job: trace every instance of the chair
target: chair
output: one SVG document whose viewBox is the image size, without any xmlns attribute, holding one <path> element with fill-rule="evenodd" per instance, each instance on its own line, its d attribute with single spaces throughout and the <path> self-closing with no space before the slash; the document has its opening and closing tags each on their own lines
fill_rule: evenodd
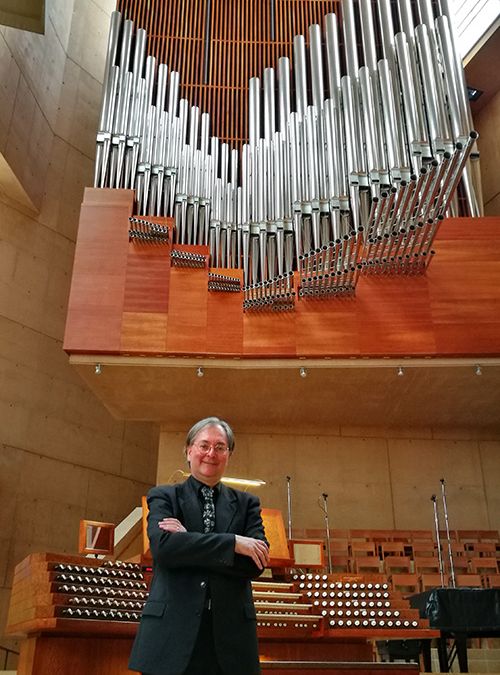
<svg viewBox="0 0 500 675">
<path fill-rule="evenodd" d="M 444 587 L 447 587 L 449 582 L 449 578 L 447 574 L 443 575 L 443 583 L 442 582 L 440 574 L 422 574 L 420 578 L 421 588 L 422 592 L 430 589 L 443 587 L 444 582 Z"/>
<path fill-rule="evenodd" d="M 479 530 L 479 537 L 481 542 L 492 542 L 499 543 L 500 541 L 499 532 L 496 530 Z"/>
<path fill-rule="evenodd" d="M 349 556 L 349 539 L 335 538 L 330 540 L 330 551 L 332 556 Z"/>
<path fill-rule="evenodd" d="M 409 543 L 411 542 L 412 538 L 412 531 L 410 530 L 394 530 L 393 532 L 392 541 L 398 542 Z"/>
<path fill-rule="evenodd" d="M 449 530 L 449 534 L 451 542 L 458 542 L 459 540 L 459 536 L 457 530 Z M 440 529 L 439 532 L 439 536 L 441 541 L 446 541 L 448 537 L 448 533 L 447 533 L 446 529 Z"/>
<path fill-rule="evenodd" d="M 434 542 L 431 540 L 427 540 L 425 541 L 411 542 L 412 557 L 413 559 L 426 556 L 433 557 L 436 555 L 436 548 Z"/>
<path fill-rule="evenodd" d="M 391 577 L 392 590 L 401 592 L 403 596 L 411 595 L 419 592 L 420 588 L 419 579 L 417 574 L 393 574 Z"/>
<path fill-rule="evenodd" d="M 393 535 L 393 530 L 375 529 L 367 532 L 370 534 L 366 537 L 368 541 L 373 541 L 377 543 L 386 542 L 392 541 Z"/>
<path fill-rule="evenodd" d="M 349 531 L 348 529 L 344 529 L 330 528 L 329 532 L 330 534 L 330 538 L 331 540 L 335 539 L 339 539 L 348 540 L 349 538 Z"/>
<path fill-rule="evenodd" d="M 459 573 L 460 574 L 465 574 L 469 573 L 469 563 L 467 559 L 464 555 L 453 555 L 453 566 L 455 574 Z M 449 565 L 449 560 L 446 556 L 445 559 L 446 565 Z"/>
<path fill-rule="evenodd" d="M 466 554 L 465 544 L 461 542 L 453 541 L 452 540 L 451 545 L 453 555 L 456 556 L 464 557 Z M 448 552 L 448 547 L 447 542 L 441 541 L 442 551 Z"/>
<path fill-rule="evenodd" d="M 405 556 L 405 547 L 403 542 L 390 541 L 392 542 L 381 542 L 379 545 L 380 554 L 382 559 L 388 556 Z"/>
<path fill-rule="evenodd" d="M 376 545 L 374 542 L 351 540 L 351 545 L 350 543 L 352 557 L 355 558 L 363 556 L 377 556 Z"/>
<path fill-rule="evenodd" d="M 426 556 L 422 557 L 414 557 L 414 570 L 417 574 L 428 573 L 440 573 L 439 562 L 438 557 L 431 557 Z"/>
<path fill-rule="evenodd" d="M 378 557 L 368 555 L 362 556 L 353 559 L 354 567 L 354 572 L 360 574 L 379 574 L 381 571 L 381 562 Z"/>
<path fill-rule="evenodd" d="M 330 541 L 330 551 L 332 563 L 332 572 L 349 572 L 352 570 L 351 559 L 349 553 L 349 543 L 347 539 L 334 539 Z"/>
<path fill-rule="evenodd" d="M 324 528 L 305 528 L 305 538 L 308 539 L 325 539 L 326 533 Z"/>
<path fill-rule="evenodd" d="M 500 574 L 490 574 L 486 575 L 486 584 L 487 588 L 500 588 Z"/>
<path fill-rule="evenodd" d="M 468 550 L 470 554 L 474 557 L 496 557 L 496 543 L 492 542 L 473 542 L 468 545 Z"/>
<path fill-rule="evenodd" d="M 411 573 L 411 559 L 407 556 L 395 555 L 397 556 L 388 556 L 384 558 L 384 567 L 386 574 L 391 575 L 395 573 Z"/>
<path fill-rule="evenodd" d="M 354 540 L 365 541 L 369 540 L 372 531 L 365 529 L 349 529 L 349 538 L 352 542 Z"/>
<path fill-rule="evenodd" d="M 411 556 L 412 554 L 411 544 L 412 532 L 411 530 L 394 530 L 393 535 L 391 540 L 394 542 L 399 542 L 403 543 L 404 549 L 404 556 Z"/>
<path fill-rule="evenodd" d="M 480 540 L 479 530 L 457 530 L 458 540 L 464 543 L 474 543 Z"/>
<path fill-rule="evenodd" d="M 332 573 L 350 573 L 352 570 L 352 559 L 348 556 L 336 555 L 332 555 Z"/>
<path fill-rule="evenodd" d="M 476 557 L 470 559 L 471 572 L 475 574 L 496 574 L 499 572 L 496 558 Z"/>
<path fill-rule="evenodd" d="M 475 587 L 479 588 L 483 587 L 481 576 L 478 574 L 459 574 L 455 575 L 455 579 L 457 587 Z"/>
<path fill-rule="evenodd" d="M 411 530 L 411 542 L 426 541 L 433 541 L 434 536 L 432 530 Z"/>
</svg>

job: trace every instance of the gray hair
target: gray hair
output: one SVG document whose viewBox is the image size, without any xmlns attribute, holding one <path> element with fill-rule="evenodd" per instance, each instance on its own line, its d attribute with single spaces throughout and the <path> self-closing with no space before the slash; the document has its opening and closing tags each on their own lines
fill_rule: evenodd
<svg viewBox="0 0 500 675">
<path fill-rule="evenodd" d="M 187 434 L 185 445 L 185 453 L 188 447 L 192 445 L 196 437 L 205 427 L 212 426 L 218 426 L 222 428 L 226 436 L 229 453 L 232 453 L 234 448 L 235 442 L 233 430 L 227 422 L 217 417 L 208 417 L 199 421 L 193 425 Z"/>
</svg>

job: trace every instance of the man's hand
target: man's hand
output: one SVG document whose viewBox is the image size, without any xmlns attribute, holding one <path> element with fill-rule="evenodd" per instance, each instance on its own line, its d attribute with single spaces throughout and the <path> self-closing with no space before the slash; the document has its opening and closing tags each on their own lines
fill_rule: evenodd
<svg viewBox="0 0 500 675">
<path fill-rule="evenodd" d="M 235 552 L 239 554 L 248 556 L 252 559 L 259 569 L 264 569 L 267 565 L 269 561 L 269 549 L 266 543 L 261 540 L 241 535 L 235 535 Z"/>
<path fill-rule="evenodd" d="M 165 518 L 157 523 L 159 528 L 165 531 L 170 532 L 186 532 L 187 530 L 179 520 L 175 518 Z"/>
</svg>

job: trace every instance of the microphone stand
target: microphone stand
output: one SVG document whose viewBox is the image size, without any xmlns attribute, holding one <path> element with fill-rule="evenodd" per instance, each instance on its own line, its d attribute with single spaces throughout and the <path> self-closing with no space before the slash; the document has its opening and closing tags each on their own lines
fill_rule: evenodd
<svg viewBox="0 0 500 675">
<path fill-rule="evenodd" d="M 288 537 L 290 541 L 292 538 L 292 518 L 291 495 L 291 477 L 287 475 L 286 477 L 287 485 L 287 496 L 288 518 Z"/>
<path fill-rule="evenodd" d="M 325 521 L 326 539 L 327 552 L 328 566 L 328 573 L 331 574 L 332 572 L 332 563 L 330 545 L 330 536 L 328 514 L 328 504 L 327 502 L 328 498 L 328 494 L 322 493 L 321 497 L 323 501 L 322 505 L 318 499 L 319 506 L 322 510 L 324 514 Z"/>
<path fill-rule="evenodd" d="M 441 545 L 439 529 L 439 525 L 438 508 L 437 503 L 436 496 L 434 493 L 431 497 L 431 501 L 433 502 L 434 516 L 437 546 L 439 565 L 440 574 L 441 580 L 441 586 L 444 587 L 444 566 L 441 549 Z"/>
<path fill-rule="evenodd" d="M 456 588 L 456 583 L 452 551 L 451 541 L 448 516 L 446 496 L 445 481 L 444 477 L 440 480 L 441 484 L 442 494 L 443 508 L 445 519 L 446 534 L 447 538 L 448 547 L 448 551 L 450 566 L 450 572 L 452 587 Z"/>
</svg>

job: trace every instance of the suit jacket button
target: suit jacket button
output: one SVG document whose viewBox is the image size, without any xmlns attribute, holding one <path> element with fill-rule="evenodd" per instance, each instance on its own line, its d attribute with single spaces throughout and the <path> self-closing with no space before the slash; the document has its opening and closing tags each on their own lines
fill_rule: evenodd
<svg viewBox="0 0 500 675">
<path fill-rule="evenodd" d="M 200 584 L 201 589 L 202 588 L 205 588 L 206 586 L 206 581 L 202 581 Z"/>
</svg>

